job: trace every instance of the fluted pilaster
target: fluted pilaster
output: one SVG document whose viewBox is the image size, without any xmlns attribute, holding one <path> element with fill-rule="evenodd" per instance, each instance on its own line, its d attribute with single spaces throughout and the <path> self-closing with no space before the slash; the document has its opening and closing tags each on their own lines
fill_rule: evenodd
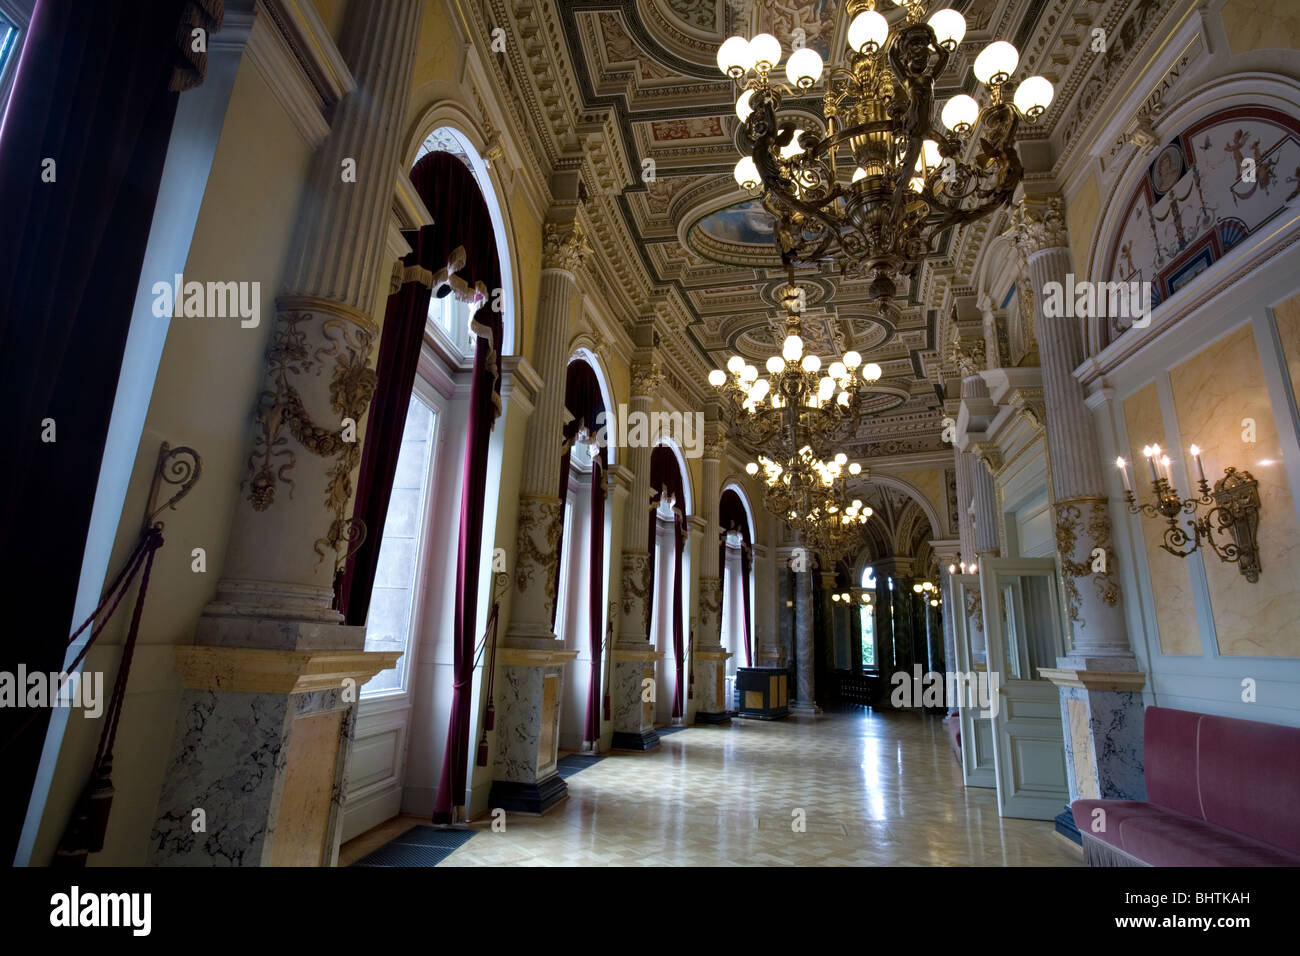
<svg viewBox="0 0 1300 956">
<path fill-rule="evenodd" d="M 1040 200 L 1023 200 L 1017 205 L 1010 233 L 1025 256 L 1036 305 L 1036 322 L 1047 422 L 1046 431 L 1056 519 L 1057 550 L 1061 560 L 1075 657 L 1132 657 L 1115 571 L 1109 512 L 1095 423 L 1086 406 L 1083 387 L 1072 373 L 1083 361 L 1083 319 L 1069 316 L 1046 317 L 1042 309 L 1048 283 L 1065 284 L 1073 269 L 1061 197 L 1052 195 Z M 1105 560 L 1097 560 L 1100 548 Z"/>
<path fill-rule="evenodd" d="M 403 148 L 402 131 L 406 128 L 408 95 L 422 5 L 404 0 L 370 0 L 361 14 L 350 16 L 340 39 L 341 53 L 356 78 L 357 88 L 337 104 L 328 137 L 313 157 L 286 276 L 286 288 L 299 295 L 320 297 L 366 312 L 372 307 L 382 274 L 394 183 L 393 178 Z"/>
</svg>

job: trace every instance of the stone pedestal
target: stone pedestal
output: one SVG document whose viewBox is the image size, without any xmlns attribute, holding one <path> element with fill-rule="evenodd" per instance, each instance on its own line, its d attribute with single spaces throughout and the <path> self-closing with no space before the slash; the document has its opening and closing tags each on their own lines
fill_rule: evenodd
<svg viewBox="0 0 1300 956">
<path fill-rule="evenodd" d="M 552 648 L 528 649 L 509 647 L 499 650 L 499 668 L 495 694 L 496 717 L 505 732 L 498 734 L 492 788 L 489 795 L 489 808 L 526 813 L 542 813 L 567 796 L 567 787 L 557 773 L 559 715 L 562 698 L 564 666 L 577 656 L 577 652 Z"/>
<path fill-rule="evenodd" d="M 267 618 L 220 619 L 206 616 L 200 623 L 200 645 L 176 647 L 176 660 L 182 683 L 181 712 L 151 838 L 150 864 L 210 866 L 334 866 L 337 862 L 352 733 L 360 687 L 382 669 L 393 667 L 401 653 L 364 652 L 364 628 Z"/>
<path fill-rule="evenodd" d="M 1107 671 L 1103 660 L 1090 661 L 1074 661 L 1077 665 L 1089 664 L 1093 667 L 1059 667 L 1055 669 L 1040 669 L 1040 674 L 1060 687 L 1062 720 L 1065 731 L 1066 762 L 1071 799 L 1146 799 L 1142 759 L 1143 731 L 1141 690 L 1146 675 L 1132 671 Z M 1060 660 L 1062 665 L 1070 662 L 1068 658 Z"/>
<path fill-rule="evenodd" d="M 659 737 L 654 728 L 655 704 L 653 693 L 655 686 L 655 665 L 664 655 L 643 641 L 617 645 L 614 651 L 613 684 L 612 690 L 614 723 L 613 748 L 626 750 L 647 751 L 659 745 Z"/>
<path fill-rule="evenodd" d="M 706 724 L 726 724 L 730 722 L 730 711 L 725 692 L 727 660 L 732 656 L 729 652 L 719 649 L 698 649 L 695 653 L 695 694 L 698 708 L 695 715 L 695 723 Z"/>
</svg>

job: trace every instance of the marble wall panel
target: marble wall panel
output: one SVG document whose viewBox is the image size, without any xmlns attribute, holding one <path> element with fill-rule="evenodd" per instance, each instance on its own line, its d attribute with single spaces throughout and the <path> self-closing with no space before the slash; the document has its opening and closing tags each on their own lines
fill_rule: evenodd
<svg viewBox="0 0 1300 956">
<path fill-rule="evenodd" d="M 1164 525 L 1163 521 L 1139 517 L 1144 544 L 1161 650 L 1166 654 L 1200 655 L 1202 651 L 1188 562 L 1166 552 L 1160 547 Z M 1123 407 L 1129 441 L 1128 453 L 1135 496 L 1141 501 L 1151 501 L 1150 471 L 1141 450 L 1145 444 L 1158 443 L 1164 450 L 1168 445 L 1156 384 L 1150 383 L 1124 400 Z M 1177 453 L 1177 449 L 1171 449 L 1171 460 Z"/>
<path fill-rule="evenodd" d="M 1212 485 L 1228 465 L 1250 471 L 1259 482 L 1261 517 L 1258 534 L 1262 572 L 1257 583 L 1248 582 L 1236 565 L 1223 562 L 1210 552 L 1204 558 L 1219 652 L 1224 655 L 1300 657 L 1300 588 L 1296 587 L 1295 562 L 1300 556 L 1300 530 L 1253 330 L 1246 324 L 1185 361 L 1170 372 L 1181 435 L 1185 444 L 1197 443 L 1201 448 L 1206 475 Z M 1255 421 L 1255 442 L 1244 441 L 1246 418 Z"/>
</svg>

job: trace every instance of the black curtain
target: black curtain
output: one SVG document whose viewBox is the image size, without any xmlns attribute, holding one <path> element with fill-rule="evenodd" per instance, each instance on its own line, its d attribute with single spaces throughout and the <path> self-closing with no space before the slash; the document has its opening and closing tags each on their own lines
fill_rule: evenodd
<svg viewBox="0 0 1300 956">
<path fill-rule="evenodd" d="M 27 34 L 0 140 L 0 194 L 4 208 L 0 235 L 0 372 L 11 429 L 0 474 L 0 571 L 9 600 L 3 669 L 59 671 L 64 660 L 92 507 L 136 293 L 180 90 L 192 85 L 203 62 L 187 62 L 176 41 L 199 11 L 186 0 L 39 0 Z M 0 722 L 5 777 L 0 806 L 0 862 L 10 863 L 22 825 L 50 715 L 45 709 L 16 741 L 17 728 L 31 716 L 24 708 L 2 708 Z M 54 441 L 42 441 L 46 419 L 53 420 Z M 220 2 L 204 4 L 218 15 L 209 27 L 219 26 Z M 178 69 L 190 72 L 187 83 L 178 81 Z"/>
</svg>

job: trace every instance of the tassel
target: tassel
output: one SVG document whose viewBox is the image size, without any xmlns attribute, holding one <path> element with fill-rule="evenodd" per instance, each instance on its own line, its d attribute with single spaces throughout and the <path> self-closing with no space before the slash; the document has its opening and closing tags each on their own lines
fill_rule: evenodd
<svg viewBox="0 0 1300 956">
<path fill-rule="evenodd" d="M 481 739 L 478 746 L 476 762 L 477 766 L 483 767 L 487 766 L 488 758 L 488 742 L 485 734 Z"/>
<path fill-rule="evenodd" d="M 603 696 L 603 719 L 607 721 L 611 719 L 611 696 L 607 693 Z"/>
<path fill-rule="evenodd" d="M 485 731 L 491 731 L 494 729 L 495 717 L 495 711 L 493 703 L 490 700 L 486 707 L 485 720 Z"/>
<path fill-rule="evenodd" d="M 72 817 L 56 851 L 52 864 L 56 868 L 85 868 L 89 852 L 102 852 L 115 790 L 111 781 L 111 763 L 106 761 L 82 795 L 74 809 Z"/>
</svg>

